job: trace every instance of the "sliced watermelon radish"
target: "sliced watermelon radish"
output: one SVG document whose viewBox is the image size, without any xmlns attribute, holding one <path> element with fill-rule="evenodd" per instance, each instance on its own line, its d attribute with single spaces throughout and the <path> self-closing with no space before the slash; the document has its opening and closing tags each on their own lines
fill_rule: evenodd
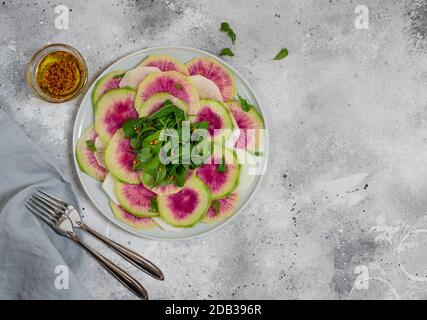
<svg viewBox="0 0 427 320">
<path fill-rule="evenodd" d="M 209 161 L 196 169 L 196 174 L 209 188 L 212 194 L 212 199 L 218 199 L 223 198 L 232 193 L 238 184 L 240 173 L 240 167 L 235 152 L 220 145 L 214 144 L 214 149 Z M 219 166 L 224 166 L 225 170 L 220 170 Z"/>
<path fill-rule="evenodd" d="M 138 114 L 134 107 L 135 91 L 127 88 L 122 88 L 118 89 L 112 89 L 105 93 L 98 101 L 96 105 L 94 128 L 104 143 L 108 142 L 119 128 L 121 128 L 125 121 L 130 118 L 137 118 Z"/>
<path fill-rule="evenodd" d="M 173 96 L 168 93 L 156 93 L 150 97 L 145 101 L 141 105 L 137 110 L 140 117 L 146 117 L 159 110 L 163 105 L 166 100 L 169 100 L 176 106 L 187 113 L 189 112 L 189 106 L 181 100 Z"/>
<path fill-rule="evenodd" d="M 99 136 L 97 136 L 95 140 L 95 147 L 98 152 L 104 152 L 105 150 L 106 145 L 105 144 Z"/>
<path fill-rule="evenodd" d="M 190 110 L 194 109 L 199 101 L 199 97 L 197 89 L 189 79 L 189 78 L 176 71 L 166 71 L 168 72 L 154 73 L 147 76 L 139 85 L 135 100 L 135 108 L 140 111 L 142 103 L 152 96 L 157 93 L 165 92 L 185 102 L 189 106 Z"/>
<path fill-rule="evenodd" d="M 151 201 L 155 201 L 156 194 L 149 190 L 142 184 L 127 184 L 117 181 L 115 183 L 114 190 L 118 200 L 122 208 L 136 216 L 144 217 L 148 217 L 157 216 L 158 213 L 149 208 L 152 206 L 150 204 Z"/>
<path fill-rule="evenodd" d="M 168 55 L 151 55 L 146 58 L 140 65 L 143 66 L 150 66 L 159 68 L 160 70 L 164 72 L 169 71 L 176 71 L 184 75 L 188 76 L 189 74 L 188 70 L 185 64 L 184 64 L 178 60 Z"/>
<path fill-rule="evenodd" d="M 200 99 L 211 99 L 223 102 L 223 99 L 220 91 L 217 85 L 211 80 L 201 75 L 196 75 L 190 76 L 191 82 L 192 80 L 198 90 Z"/>
<path fill-rule="evenodd" d="M 95 152 L 88 147 L 88 141 L 94 145 L 97 137 L 97 133 L 94 130 L 92 125 L 84 130 L 78 141 L 76 148 L 76 159 L 79 166 L 81 170 L 90 176 L 98 180 L 103 181 L 107 173 L 108 173 L 106 169 L 99 164 L 94 154 Z"/>
<path fill-rule="evenodd" d="M 140 82 L 149 74 L 154 72 L 158 72 L 162 71 L 160 69 L 156 67 L 146 66 L 138 66 L 133 69 L 127 71 L 121 80 L 119 85 L 121 88 L 126 87 L 132 89 L 136 91 Z"/>
<path fill-rule="evenodd" d="M 194 173 L 194 170 L 188 170 L 187 174 L 186 181 L 183 187 L 179 187 L 173 184 L 169 184 L 160 186 L 152 187 L 150 190 L 156 194 L 159 195 L 167 195 L 176 193 L 180 191 L 192 177 Z"/>
<path fill-rule="evenodd" d="M 199 179 L 194 176 L 188 182 L 182 190 L 177 193 L 170 195 L 162 195 L 157 197 L 157 200 L 160 217 L 173 226 L 184 227 L 190 227 L 200 220 L 206 213 L 211 204 L 211 195 L 207 186 Z"/>
<path fill-rule="evenodd" d="M 95 108 L 97 102 L 102 95 L 106 92 L 112 89 L 119 88 L 119 85 L 122 78 L 126 72 L 125 70 L 116 70 L 106 74 L 97 81 L 92 91 L 91 97 L 92 105 Z"/>
<path fill-rule="evenodd" d="M 139 179 L 141 172 L 132 170 L 134 161 L 136 156 L 132 147 L 131 146 L 130 139 L 126 138 L 122 129 L 118 129 L 108 144 L 105 153 L 105 163 L 108 170 L 118 179 L 126 183 L 133 184 L 138 184 L 140 183 Z"/>
<path fill-rule="evenodd" d="M 221 103 L 215 100 L 209 99 L 202 99 L 194 113 L 195 117 L 191 119 L 193 123 L 205 121 L 209 122 L 208 131 L 210 136 L 217 140 L 223 138 L 225 141 L 230 136 L 234 127 L 233 123 L 232 118 L 227 108 Z"/>
<path fill-rule="evenodd" d="M 228 107 L 233 116 L 234 119 L 240 130 L 240 135 L 236 142 L 235 147 L 239 149 L 244 149 L 248 151 L 253 152 L 257 151 L 260 147 L 263 139 L 263 135 L 264 123 L 262 118 L 258 112 L 252 107 L 246 112 L 242 109 L 241 104 L 237 101 L 228 101 L 225 103 Z"/>
<path fill-rule="evenodd" d="M 103 190 L 107 195 L 110 199 L 112 201 L 116 204 L 119 205 L 119 202 L 115 193 L 114 189 L 115 183 L 118 180 L 110 173 L 108 173 L 105 178 L 102 184 L 102 188 Z"/>
<path fill-rule="evenodd" d="M 152 217 L 151 219 L 162 229 L 166 231 L 179 232 L 184 231 L 185 229 L 185 228 L 173 226 L 165 221 L 160 217 Z"/>
<path fill-rule="evenodd" d="M 105 161 L 105 154 L 106 153 L 102 152 L 95 151 L 94 154 L 94 156 L 97 161 L 102 167 L 106 168 Z"/>
<path fill-rule="evenodd" d="M 234 192 L 227 197 L 213 201 L 208 211 L 203 219 L 203 222 L 208 223 L 213 223 L 224 219 L 229 217 L 235 213 L 235 209 L 237 206 L 240 197 L 238 192 Z"/>
<path fill-rule="evenodd" d="M 138 217 L 133 215 L 125 210 L 121 207 L 110 200 L 110 205 L 112 209 L 114 215 L 116 219 L 133 228 L 138 230 L 151 229 L 156 227 L 156 224 L 151 218 L 147 217 Z"/>
<path fill-rule="evenodd" d="M 187 63 L 187 66 L 191 76 L 200 75 L 214 82 L 220 91 L 223 101 L 229 100 L 233 98 L 236 92 L 236 87 L 234 78 L 231 72 L 225 67 L 220 63 L 212 58 L 208 58 L 195 58 Z"/>
</svg>

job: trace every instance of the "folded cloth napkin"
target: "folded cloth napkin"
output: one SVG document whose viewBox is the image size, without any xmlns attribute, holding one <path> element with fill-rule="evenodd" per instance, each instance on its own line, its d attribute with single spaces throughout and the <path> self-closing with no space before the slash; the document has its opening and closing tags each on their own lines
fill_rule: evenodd
<svg viewBox="0 0 427 320">
<path fill-rule="evenodd" d="M 82 250 L 73 242 L 57 234 L 43 222 L 37 218 L 26 209 L 24 205 L 27 200 L 36 189 L 40 188 L 54 194 L 77 207 L 78 203 L 69 180 L 50 162 L 34 144 L 12 121 L 4 112 L 0 109 L 0 299 L 92 299 L 78 279 L 78 275 L 82 273 L 82 261 L 85 256 Z"/>
</svg>

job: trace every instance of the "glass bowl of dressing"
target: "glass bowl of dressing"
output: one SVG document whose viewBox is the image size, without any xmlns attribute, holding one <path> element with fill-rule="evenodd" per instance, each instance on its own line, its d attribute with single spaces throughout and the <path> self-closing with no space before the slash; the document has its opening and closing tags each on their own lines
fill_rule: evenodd
<svg viewBox="0 0 427 320">
<path fill-rule="evenodd" d="M 58 103 L 68 101 L 76 97 L 84 88 L 87 82 L 88 76 L 88 72 L 86 63 L 82 55 L 74 48 L 65 44 L 50 44 L 36 52 L 30 61 L 27 66 L 27 83 L 35 94 L 44 100 L 49 102 Z"/>
</svg>

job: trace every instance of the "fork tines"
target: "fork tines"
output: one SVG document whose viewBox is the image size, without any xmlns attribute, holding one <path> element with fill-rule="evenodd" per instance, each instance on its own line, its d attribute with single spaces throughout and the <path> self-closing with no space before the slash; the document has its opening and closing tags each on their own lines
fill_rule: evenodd
<svg viewBox="0 0 427 320">
<path fill-rule="evenodd" d="M 40 218 L 51 226 L 53 226 L 57 223 L 59 218 L 64 214 L 65 214 L 66 206 L 63 205 L 64 202 L 46 193 L 39 189 L 35 192 L 27 202 L 25 206 L 34 214 Z"/>
</svg>

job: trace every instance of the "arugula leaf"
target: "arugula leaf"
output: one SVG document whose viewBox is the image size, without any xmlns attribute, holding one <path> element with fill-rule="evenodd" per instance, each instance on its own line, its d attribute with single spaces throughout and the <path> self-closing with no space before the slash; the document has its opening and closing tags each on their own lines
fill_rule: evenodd
<svg viewBox="0 0 427 320">
<path fill-rule="evenodd" d="M 253 105 L 249 104 L 243 97 L 238 94 L 237 95 L 239 100 L 242 107 L 243 111 L 247 112 L 250 111 L 251 108 L 253 108 Z"/>
<path fill-rule="evenodd" d="M 124 73 L 120 74 L 118 74 L 113 76 L 112 78 L 114 79 L 119 78 L 121 78 L 126 74 Z"/>
<path fill-rule="evenodd" d="M 133 118 L 125 121 L 122 127 L 123 130 L 126 137 L 129 138 L 133 138 L 137 136 L 138 132 L 137 132 L 140 125 L 138 119 L 133 119 Z"/>
<path fill-rule="evenodd" d="M 143 170 L 144 175 L 146 173 L 150 175 L 154 178 L 156 178 L 157 174 L 157 169 L 159 165 L 160 161 L 159 157 L 157 156 L 154 157 L 148 161 L 140 165 L 140 169 Z"/>
<path fill-rule="evenodd" d="M 233 57 L 234 55 L 234 54 L 230 48 L 223 48 L 219 55 L 222 56 L 228 56 Z"/>
<path fill-rule="evenodd" d="M 91 140 L 87 140 L 86 143 L 87 146 L 90 151 L 96 152 L 96 148 L 94 143 L 95 142 Z"/>
<path fill-rule="evenodd" d="M 131 138 L 131 145 L 133 149 L 139 149 L 141 147 L 142 141 L 142 136 L 140 135 L 136 136 L 138 137 Z"/>
<path fill-rule="evenodd" d="M 137 153 L 136 160 L 144 163 L 152 159 L 151 149 L 148 147 L 144 147 L 146 148 L 143 148 Z"/>
<path fill-rule="evenodd" d="M 142 177 L 142 182 L 148 187 L 154 187 L 154 177 L 146 172 L 143 172 Z"/>
<path fill-rule="evenodd" d="M 225 162 L 225 158 L 223 155 L 221 163 L 218 165 L 217 170 L 218 173 L 225 173 L 226 169 Z"/>
<path fill-rule="evenodd" d="M 213 209 L 216 217 L 219 214 L 220 204 L 218 200 L 214 200 L 212 203 L 213 205 Z"/>
<path fill-rule="evenodd" d="M 287 57 L 288 55 L 288 49 L 286 48 L 282 48 L 276 55 L 273 59 L 274 60 L 281 60 Z"/>
<path fill-rule="evenodd" d="M 166 178 L 166 174 L 167 174 L 166 168 L 164 164 L 160 164 L 157 168 L 157 173 L 156 178 L 154 182 L 154 185 L 158 185 Z"/>
<path fill-rule="evenodd" d="M 157 145 L 160 144 L 160 139 L 159 141 L 160 133 L 162 131 L 157 131 L 145 137 L 142 142 L 142 147 L 152 147 Z"/>
<path fill-rule="evenodd" d="M 235 33 L 231 27 L 230 26 L 228 22 L 222 22 L 221 24 L 220 31 L 223 32 L 227 33 L 228 36 L 231 40 L 232 44 L 236 44 L 235 43 L 237 37 Z"/>
<path fill-rule="evenodd" d="M 182 165 L 177 165 L 173 171 L 173 175 L 175 178 L 174 180 L 176 185 L 179 187 L 180 187 L 184 186 L 187 174 L 188 169 L 186 169 L 186 167 Z"/>
<path fill-rule="evenodd" d="M 151 196 L 150 199 L 150 207 L 149 211 L 154 212 L 158 212 L 158 207 L 157 202 L 154 196 Z"/>
<path fill-rule="evenodd" d="M 187 158 L 188 148 L 191 154 L 194 147 L 195 147 L 206 139 L 203 135 L 196 141 L 192 141 L 183 133 L 187 126 L 192 130 L 201 129 L 207 129 L 209 125 L 208 121 L 204 121 L 192 124 L 187 120 L 188 115 L 182 110 L 173 104 L 171 100 L 166 100 L 158 111 L 147 117 L 142 117 L 138 119 L 130 119 L 124 122 L 122 128 L 127 138 L 130 139 L 131 146 L 135 154 L 135 158 L 132 170 L 142 170 L 141 179 L 146 186 L 151 187 L 162 185 L 174 184 L 182 187 L 185 183 L 189 169 L 195 169 L 203 163 L 196 162 L 190 156 L 188 164 L 177 163 L 173 161 L 162 162 L 163 157 L 161 153 L 165 153 L 171 159 L 179 159 Z M 163 139 L 163 133 L 168 129 L 172 129 L 176 130 L 173 139 L 177 139 L 179 143 L 176 148 L 166 151 L 162 148 L 169 143 L 168 139 Z"/>
<path fill-rule="evenodd" d="M 199 122 L 191 124 L 191 127 L 195 129 L 206 129 L 204 130 L 208 129 L 209 123 L 208 121 L 203 121 Z"/>
</svg>

